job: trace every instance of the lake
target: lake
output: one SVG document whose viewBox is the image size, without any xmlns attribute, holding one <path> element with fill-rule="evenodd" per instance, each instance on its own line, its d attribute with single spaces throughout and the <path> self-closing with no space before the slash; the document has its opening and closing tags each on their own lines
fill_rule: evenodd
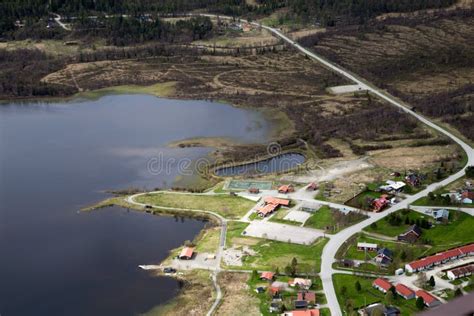
<svg viewBox="0 0 474 316">
<path fill-rule="evenodd" d="M 211 102 L 170 100 L 141 95 L 113 95 L 94 100 L 80 100 L 52 103 L 11 103 L 0 107 L 0 315 L 130 315 L 144 312 L 173 298 L 179 290 L 179 284 L 173 278 L 153 277 L 138 268 L 138 264 L 156 264 L 166 257 L 170 249 L 180 246 L 186 240 L 192 240 L 205 225 L 201 220 L 168 217 L 159 217 L 115 207 L 81 214 L 77 209 L 107 197 L 103 190 L 136 187 L 144 188 L 169 187 L 182 172 L 181 161 L 192 161 L 207 156 L 212 148 L 167 148 L 166 143 L 192 137 L 225 137 L 248 143 L 265 141 L 271 128 L 260 113 Z"/>
</svg>

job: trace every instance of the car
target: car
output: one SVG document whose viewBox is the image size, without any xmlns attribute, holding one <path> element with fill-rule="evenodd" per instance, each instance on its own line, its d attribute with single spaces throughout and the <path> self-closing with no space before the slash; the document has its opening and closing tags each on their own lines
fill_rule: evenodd
<svg viewBox="0 0 474 316">
<path fill-rule="evenodd" d="M 151 205 L 147 204 L 146 206 L 145 204 L 145 208 L 149 209 L 153 208 Z"/>
</svg>

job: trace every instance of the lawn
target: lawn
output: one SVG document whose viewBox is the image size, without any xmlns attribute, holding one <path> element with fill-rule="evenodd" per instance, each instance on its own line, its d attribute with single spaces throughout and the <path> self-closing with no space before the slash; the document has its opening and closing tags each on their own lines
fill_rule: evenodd
<svg viewBox="0 0 474 316">
<path fill-rule="evenodd" d="M 306 222 L 304 226 L 306 227 L 310 227 L 312 228 L 325 230 L 326 228 L 327 227 L 333 225 L 334 223 L 332 212 L 329 206 L 323 206 L 315 212 Z"/>
<path fill-rule="evenodd" d="M 198 195 L 188 194 L 166 193 L 153 193 L 140 196 L 135 200 L 141 203 L 164 207 L 211 211 L 215 212 L 227 218 L 236 219 L 241 217 L 247 213 L 255 204 L 255 202 L 236 196 L 226 195 Z"/>
<path fill-rule="evenodd" d="M 221 231 L 220 227 L 213 227 L 208 229 L 202 230 L 200 234 L 195 238 L 196 252 L 204 252 L 215 253 L 218 249 L 220 238 L 220 233 Z"/>
<path fill-rule="evenodd" d="M 324 245 L 327 243 L 328 239 L 320 238 L 312 245 L 308 246 L 275 241 L 269 241 L 263 240 L 250 247 L 257 253 L 255 256 L 248 256 L 243 259 L 243 268 L 246 269 L 269 270 L 274 271 L 277 266 L 282 274 L 286 266 L 291 263 L 292 259 L 296 258 L 298 262 L 298 272 L 301 273 L 313 273 L 320 272 L 321 256 Z"/>
<path fill-rule="evenodd" d="M 326 230 L 326 233 L 333 234 L 338 232 L 346 227 L 353 225 L 365 219 L 367 217 L 353 212 L 349 213 L 351 214 L 339 216 L 335 215 L 337 211 L 333 211 L 329 206 L 323 206 L 313 214 L 305 223 L 305 227 L 309 227 L 317 229 Z M 339 218 L 339 222 L 338 224 L 336 218 Z"/>
<path fill-rule="evenodd" d="M 369 304 L 377 302 L 382 302 L 389 305 L 385 300 L 385 294 L 373 288 L 372 283 L 374 279 L 345 274 L 333 274 L 333 280 L 335 289 L 338 300 L 342 310 L 346 310 L 346 303 L 349 299 L 353 301 L 353 306 L 356 308 L 362 307 Z M 414 299 L 408 301 L 401 298 L 396 298 L 392 304 L 396 306 L 401 310 L 401 315 L 413 315 L 418 311 L 416 308 Z M 359 292 L 355 286 L 356 281 L 359 281 L 361 288 Z M 343 286 L 346 289 L 344 294 Z"/>
<path fill-rule="evenodd" d="M 451 211 L 449 224 L 437 224 L 433 227 L 429 229 L 422 229 L 422 238 L 425 240 L 429 240 L 432 246 L 435 246 L 430 251 L 430 253 L 469 243 L 474 242 L 474 234 L 472 234 L 472 227 L 474 227 L 474 217 L 462 212 L 456 211 Z M 425 219 L 432 220 L 432 218 L 426 215 L 413 211 L 404 212 L 403 210 L 395 213 L 400 215 L 403 219 L 401 226 L 393 226 L 388 222 L 386 218 L 380 220 L 376 222 L 376 226 L 370 226 L 364 229 L 366 231 L 394 237 L 406 230 L 410 225 L 405 224 L 405 217 L 412 219 Z"/>
<path fill-rule="evenodd" d="M 406 231 L 411 224 L 405 224 L 405 218 L 407 217 L 411 220 L 416 221 L 416 219 L 426 219 L 428 220 L 433 218 L 414 211 L 402 210 L 392 214 L 399 214 L 402 218 L 402 222 L 399 226 L 395 226 L 391 225 L 386 217 L 363 229 L 366 231 L 379 234 L 387 236 L 394 237 Z"/>
<path fill-rule="evenodd" d="M 369 191 L 371 190 L 367 190 L 362 192 L 356 196 L 345 203 L 347 205 L 357 208 L 369 210 L 372 206 L 367 202 L 370 200 L 378 198 L 381 196 L 381 192 Z"/>
<path fill-rule="evenodd" d="M 243 258 L 243 266 L 234 268 L 249 270 L 269 270 L 273 271 L 278 267 L 281 273 L 284 273 L 284 268 L 291 262 L 293 258 L 296 258 L 301 272 L 308 272 L 315 273 L 320 271 L 321 257 L 322 251 L 328 240 L 327 238 L 321 238 L 311 245 L 305 245 L 291 244 L 284 242 L 265 240 L 249 237 L 242 236 L 241 234 L 249 223 L 245 223 L 232 221 L 228 223 L 226 242 L 226 247 L 233 247 L 247 246 L 257 253 L 255 256 L 248 256 Z"/>
<path fill-rule="evenodd" d="M 421 256 L 425 255 L 429 248 L 427 246 L 413 245 L 399 243 L 376 239 L 369 237 L 364 234 L 360 234 L 356 239 L 355 244 L 351 244 L 346 252 L 344 257 L 348 259 L 361 260 L 365 260 L 365 252 L 357 250 L 356 242 L 362 242 L 373 243 L 377 244 L 379 248 L 388 248 L 393 252 L 394 258 L 400 258 L 400 255 L 404 250 L 407 256 L 406 259 L 401 261 L 409 262 Z M 368 260 L 376 256 L 377 252 L 367 252 Z"/>
<path fill-rule="evenodd" d="M 412 205 L 419 206 L 436 206 L 448 208 L 455 208 L 459 207 L 464 208 L 474 208 L 474 204 L 464 204 L 460 203 L 458 204 L 454 204 L 450 202 L 446 204 L 446 201 L 439 199 L 430 200 L 426 195 L 425 197 L 421 197 L 421 198 L 412 203 Z"/>
</svg>

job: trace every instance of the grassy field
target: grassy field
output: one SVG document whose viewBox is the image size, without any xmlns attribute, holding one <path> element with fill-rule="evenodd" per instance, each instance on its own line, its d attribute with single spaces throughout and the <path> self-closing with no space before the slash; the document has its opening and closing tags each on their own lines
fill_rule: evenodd
<svg viewBox="0 0 474 316">
<path fill-rule="evenodd" d="M 386 303 L 385 296 L 383 293 L 373 288 L 372 283 L 374 279 L 361 277 L 345 274 L 333 274 L 333 280 L 338 300 L 342 310 L 346 310 L 346 301 L 350 299 L 353 301 L 353 306 L 356 308 L 377 302 L 381 302 Z M 414 315 L 417 311 L 414 299 L 407 301 L 401 298 L 396 298 L 393 304 L 399 308 L 401 312 L 401 315 Z M 354 287 L 357 280 L 361 285 L 361 290 L 359 291 Z M 345 294 L 341 288 L 346 287 Z"/>
<path fill-rule="evenodd" d="M 277 266 L 283 274 L 285 266 L 289 264 L 293 258 L 296 258 L 301 272 L 319 272 L 320 268 L 322 251 L 328 239 L 322 238 L 318 239 L 314 244 L 308 246 L 304 245 L 290 244 L 283 242 L 265 240 L 249 237 L 245 237 L 240 235 L 249 224 L 245 223 L 232 221 L 228 223 L 226 243 L 226 247 L 234 247 L 249 246 L 252 250 L 256 252 L 256 256 L 248 256 L 243 259 L 243 266 L 237 268 L 244 269 L 269 270 L 274 271 Z"/>
<path fill-rule="evenodd" d="M 415 245 L 411 245 L 381 240 L 372 238 L 362 234 L 356 238 L 356 242 L 362 242 L 373 243 L 377 244 L 379 248 L 388 248 L 393 252 L 394 258 L 399 258 L 402 251 L 405 251 L 407 255 L 406 261 L 410 261 L 423 255 L 427 252 L 429 248 L 425 246 Z M 353 244 L 348 247 L 344 257 L 349 259 L 360 260 L 369 260 L 376 256 L 376 252 L 367 252 L 368 258 L 365 258 L 365 252 L 357 250 L 356 244 Z"/>
<path fill-rule="evenodd" d="M 158 83 L 153 85 L 147 86 L 129 85 L 117 86 L 95 90 L 92 91 L 82 92 L 76 95 L 78 97 L 92 99 L 97 99 L 105 95 L 114 94 L 148 94 L 156 96 L 163 97 L 171 96 L 175 92 L 175 88 L 176 82 L 167 82 L 163 83 Z"/>
<path fill-rule="evenodd" d="M 337 216 L 338 212 L 331 210 L 329 206 L 323 206 L 317 211 L 306 221 L 304 226 L 317 229 L 325 230 L 329 234 L 333 234 L 338 232 L 346 227 L 353 225 L 367 218 L 366 216 L 351 212 L 349 215 L 345 215 Z"/>
<path fill-rule="evenodd" d="M 429 229 L 422 229 L 422 238 L 429 240 L 433 247 L 429 252 L 431 253 L 464 244 L 474 242 L 474 236 L 472 233 L 472 227 L 474 227 L 474 217 L 462 212 L 455 211 L 451 211 L 451 216 L 448 224 L 437 224 L 433 227 Z M 376 227 L 370 226 L 365 229 L 367 231 L 393 237 L 405 231 L 409 226 L 403 222 L 400 226 L 392 226 L 385 218 L 376 222 Z M 422 218 L 429 219 L 432 218 L 414 211 L 410 211 L 404 215 L 402 210 L 396 213 L 400 214 L 404 219 L 407 215 L 410 219 Z"/>
<path fill-rule="evenodd" d="M 273 241 L 269 241 L 263 240 L 250 247 L 257 253 L 255 256 L 248 256 L 243 259 L 243 268 L 248 269 L 269 270 L 274 271 L 277 266 L 282 274 L 286 265 L 291 263 L 292 259 L 296 258 L 298 262 L 298 269 L 299 273 L 311 272 L 309 273 L 320 272 L 321 256 L 324 245 L 327 243 L 327 239 L 320 238 L 314 244 L 309 246 L 303 245 L 291 244 L 283 242 Z"/>
<path fill-rule="evenodd" d="M 186 281 L 178 296 L 174 298 L 166 304 L 158 306 L 145 313 L 146 316 L 165 315 L 181 315 L 188 314 L 190 310 L 193 310 L 196 314 L 203 315 L 209 310 L 214 300 L 214 289 L 208 271 L 199 270 L 195 270 L 191 272 L 186 272 L 183 277 Z"/>
<path fill-rule="evenodd" d="M 387 236 L 394 237 L 406 231 L 410 225 L 404 222 L 405 217 L 408 217 L 410 220 L 423 219 L 429 220 L 431 217 L 422 214 L 414 211 L 400 211 L 395 213 L 396 214 L 401 215 L 403 219 L 402 223 L 398 226 L 393 226 L 388 222 L 387 218 L 382 219 L 376 222 L 375 225 L 371 225 L 365 228 L 365 231 L 379 234 Z"/>
<path fill-rule="evenodd" d="M 197 210 L 213 211 L 227 218 L 239 218 L 246 214 L 255 204 L 254 202 L 243 198 L 229 195 L 222 195 L 212 196 L 185 194 L 163 193 L 158 193 L 154 194 L 146 194 L 137 198 L 137 202 L 158 206 L 176 208 L 192 209 Z"/>
<path fill-rule="evenodd" d="M 426 196 L 419 199 L 412 203 L 412 205 L 421 206 L 437 206 L 447 208 L 455 208 L 459 207 L 464 208 L 474 208 L 474 204 L 455 204 L 451 203 L 447 204 L 438 199 L 432 200 L 431 200 Z"/>
<path fill-rule="evenodd" d="M 327 226 L 333 225 L 334 223 L 332 215 L 332 212 L 329 206 L 322 206 L 319 210 L 314 213 L 306 222 L 304 226 L 313 228 L 317 229 L 321 229 L 325 230 Z"/>
<path fill-rule="evenodd" d="M 380 197 L 381 193 L 368 190 L 368 191 L 361 192 L 361 193 L 352 199 L 347 202 L 346 204 L 353 207 L 369 210 L 372 206 L 368 204 L 368 200 L 371 199 L 375 199 Z"/>
<path fill-rule="evenodd" d="M 206 252 L 213 253 L 217 251 L 219 245 L 220 235 L 221 230 L 220 227 L 213 227 L 208 229 L 202 230 L 200 234 L 195 238 L 196 244 L 196 252 Z"/>
</svg>

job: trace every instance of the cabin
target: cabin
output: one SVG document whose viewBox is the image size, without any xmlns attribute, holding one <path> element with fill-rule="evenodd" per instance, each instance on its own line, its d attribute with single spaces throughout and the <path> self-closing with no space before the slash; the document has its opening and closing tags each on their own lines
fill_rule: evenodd
<svg viewBox="0 0 474 316">
<path fill-rule="evenodd" d="M 400 283 L 395 286 L 395 290 L 397 294 L 407 300 L 415 298 L 415 292 L 411 289 L 403 284 Z"/>
<path fill-rule="evenodd" d="M 291 193 L 295 191 L 294 187 L 291 183 L 290 185 L 283 185 L 278 188 L 278 193 L 284 194 Z"/>
<path fill-rule="evenodd" d="M 179 256 L 177 257 L 181 260 L 191 260 L 193 258 L 194 252 L 194 248 L 192 247 L 187 247 L 183 248 Z"/>
<path fill-rule="evenodd" d="M 414 187 L 416 187 L 420 186 L 422 181 L 422 177 L 416 173 L 409 173 L 405 178 L 405 182 L 410 185 Z"/>
<path fill-rule="evenodd" d="M 389 281 L 383 278 L 377 278 L 377 279 L 373 281 L 372 286 L 376 289 L 384 293 L 386 293 L 391 289 L 392 285 Z"/>
<path fill-rule="evenodd" d="M 392 261 L 393 255 L 392 251 L 387 248 L 382 248 L 378 250 L 377 255 L 375 258 L 375 261 L 380 264 L 383 265 L 389 265 Z"/>
<path fill-rule="evenodd" d="M 418 299 L 420 297 L 422 298 L 425 305 L 425 306 L 430 307 L 432 307 L 440 305 L 441 303 L 438 299 L 429 293 L 423 290 L 419 290 L 415 292 L 415 297 Z"/>
<path fill-rule="evenodd" d="M 377 251 L 378 249 L 378 245 L 373 243 L 358 242 L 357 245 L 357 249 L 360 251 Z"/>
<path fill-rule="evenodd" d="M 422 230 L 416 225 L 413 225 L 409 227 L 409 228 L 405 233 L 398 235 L 397 239 L 399 240 L 397 241 L 402 241 L 410 243 L 412 243 L 416 242 L 421 235 L 422 234 Z"/>
<path fill-rule="evenodd" d="M 445 209 L 440 209 L 438 210 L 434 210 L 431 214 L 431 215 L 435 220 L 439 222 L 448 221 L 449 217 L 449 211 Z"/>
<path fill-rule="evenodd" d="M 261 207 L 257 208 L 257 214 L 261 217 L 265 217 L 270 214 L 274 212 L 277 209 L 278 205 L 274 204 L 267 204 Z"/>
</svg>

